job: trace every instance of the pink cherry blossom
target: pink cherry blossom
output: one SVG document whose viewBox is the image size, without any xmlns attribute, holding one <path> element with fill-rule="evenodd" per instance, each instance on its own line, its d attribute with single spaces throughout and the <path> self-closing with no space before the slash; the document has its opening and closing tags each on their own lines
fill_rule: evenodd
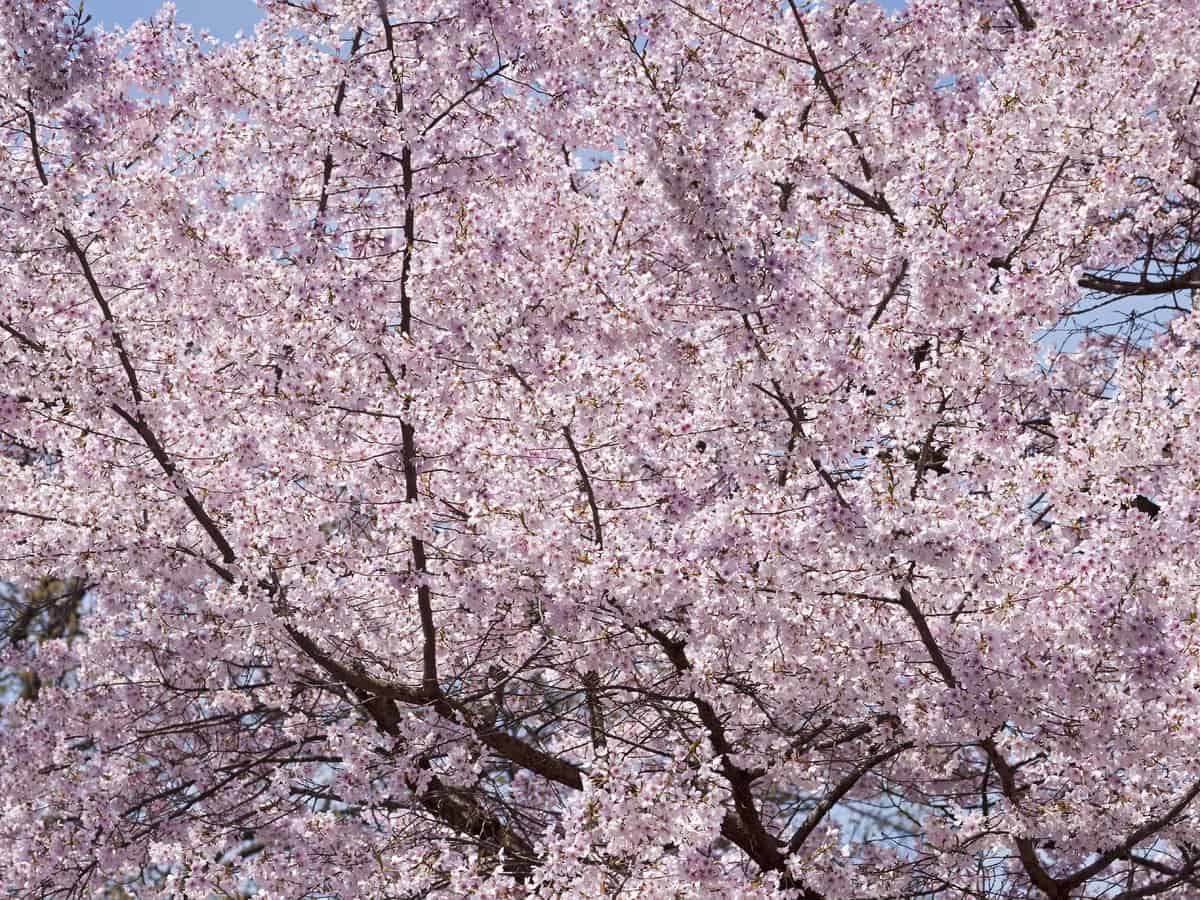
<svg viewBox="0 0 1200 900">
<path fill-rule="evenodd" d="M 13 896 L 991 898 L 1200 897 L 1199 331 L 1189 308 L 1200 279 L 1200 63 L 1193 36 L 1198 0 L 915 0 L 891 15 L 871 3 L 266 0 L 254 35 L 226 45 L 198 38 L 170 8 L 124 31 L 95 31 L 80 8 L 57 0 L 0 0 L 0 577 L 0 887 Z"/>
</svg>

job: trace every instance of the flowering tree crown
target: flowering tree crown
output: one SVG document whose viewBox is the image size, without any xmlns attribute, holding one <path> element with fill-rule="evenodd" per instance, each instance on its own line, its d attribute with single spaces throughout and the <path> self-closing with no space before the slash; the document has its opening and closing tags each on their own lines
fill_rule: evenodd
<svg viewBox="0 0 1200 900">
<path fill-rule="evenodd" d="M 252 38 L 218 45 L 162 13 L 125 31 L 101 32 L 59 0 L 1 0 L 0 14 L 0 514 L 6 579 L 0 743 L 0 886 L 17 896 L 540 897 L 1200 897 L 1197 615 L 1197 333 L 1189 292 L 1200 284 L 1200 64 L 1191 32 L 1200 4 L 1081 0 L 916 0 L 895 16 L 864 3 L 269 0 Z"/>
</svg>

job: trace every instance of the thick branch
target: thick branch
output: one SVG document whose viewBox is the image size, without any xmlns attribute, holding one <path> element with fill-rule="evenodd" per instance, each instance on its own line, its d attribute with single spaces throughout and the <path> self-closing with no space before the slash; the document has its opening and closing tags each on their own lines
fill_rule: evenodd
<svg viewBox="0 0 1200 900">
<path fill-rule="evenodd" d="M 1019 23 L 1024 30 L 1029 31 L 1036 29 L 1036 23 L 1022 0 L 1009 0 L 1010 5 L 1013 9 L 1017 17 Z"/>
<path fill-rule="evenodd" d="M 957 688 L 958 684 L 951 668 L 932 634 L 926 619 L 916 603 L 907 584 L 902 584 L 899 591 L 900 604 L 905 610 L 916 627 L 921 640 L 934 665 L 949 688 Z"/>
<path fill-rule="evenodd" d="M 30 108 L 25 110 L 28 122 L 33 161 L 41 183 L 44 186 L 48 186 L 48 179 L 41 156 L 40 148 L 37 136 L 37 125 L 33 110 Z"/>
<path fill-rule="evenodd" d="M 841 186 L 864 204 L 868 208 L 886 216 L 896 225 L 900 225 L 899 218 L 884 195 L 879 192 L 873 194 L 837 175 L 832 175 L 833 179 Z"/>
<path fill-rule="evenodd" d="M 1026 872 L 1035 885 L 1053 900 L 1066 897 L 1068 892 L 1064 890 L 1062 883 L 1052 877 L 1042 864 L 1037 855 L 1033 840 L 1026 837 L 1017 837 L 1015 842 L 1019 858 Z M 1016 782 L 1014 769 L 989 737 L 980 742 L 998 776 L 1003 794 L 1010 804 L 1016 805 L 1019 792 Z"/>
<path fill-rule="evenodd" d="M 775 871 L 784 869 L 784 855 L 776 841 L 766 832 L 755 804 L 751 786 L 758 773 L 745 770 L 732 761 L 734 750 L 728 739 L 724 726 L 712 705 L 702 698 L 693 695 L 690 699 L 697 710 L 714 752 L 721 757 L 722 773 L 729 785 L 738 820 L 734 827 L 728 827 L 728 816 L 722 828 L 722 834 L 740 847 L 764 870 Z M 681 673 L 690 671 L 692 667 L 683 642 L 672 639 L 660 630 L 649 626 L 644 626 L 647 632 L 658 642 L 677 671 Z"/>
<path fill-rule="evenodd" d="M 3 330 L 16 339 L 27 348 L 39 353 L 47 351 L 45 345 L 38 341 L 26 335 L 6 322 L 0 321 L 0 330 Z"/>
<path fill-rule="evenodd" d="M 605 752 L 607 748 L 607 740 L 605 729 L 603 711 L 600 701 L 601 680 L 598 671 L 590 670 L 584 674 L 583 680 L 588 711 L 590 732 L 594 752 L 599 753 Z"/>
<path fill-rule="evenodd" d="M 337 681 L 352 689 L 412 705 L 425 705 L 435 700 L 422 688 L 412 688 L 378 681 L 365 673 L 351 669 L 320 648 L 315 641 L 302 631 L 289 623 L 284 623 L 284 628 L 303 652 Z"/>
<path fill-rule="evenodd" d="M 465 706 L 448 697 L 438 687 L 431 691 L 424 683 L 418 688 L 380 681 L 366 673 L 347 666 L 319 647 L 313 639 L 291 624 L 284 624 L 285 628 L 298 647 L 334 679 L 355 691 L 384 733 L 398 733 L 394 726 L 387 723 L 400 721 L 394 703 L 401 703 L 412 706 L 429 706 L 449 722 L 463 725 L 472 731 L 480 742 L 510 762 L 558 784 L 578 790 L 583 788 L 583 771 L 580 767 L 545 752 L 499 729 L 487 719 L 478 716 Z M 393 704 L 392 710 L 379 714 L 380 708 L 371 702 L 377 699 Z"/>
<path fill-rule="evenodd" d="M 1082 289 L 1120 296 L 1150 296 L 1200 288 L 1200 265 L 1174 277 L 1153 281 L 1143 278 L 1136 281 L 1126 281 L 1093 274 L 1085 274 L 1080 277 L 1077 283 Z"/>
<path fill-rule="evenodd" d="M 449 788 L 434 774 L 429 780 L 429 788 L 423 792 L 414 792 L 425 809 L 454 830 L 506 851 L 514 859 L 504 867 L 520 881 L 526 880 L 532 873 L 538 861 L 534 848 L 525 840 L 461 790 Z"/>
<path fill-rule="evenodd" d="M 408 284 L 411 272 L 413 254 L 416 240 L 415 233 L 415 213 L 412 196 L 413 186 L 413 172 L 411 146 L 406 143 L 403 147 L 401 153 L 402 180 L 405 197 L 404 235 L 405 241 L 402 258 L 402 265 L 400 279 L 400 297 L 401 313 L 400 330 L 403 336 L 411 336 L 411 298 L 408 291 Z"/>
<path fill-rule="evenodd" d="M 937 418 L 928 429 L 915 462 L 915 472 L 914 481 L 910 493 L 910 498 L 915 499 L 926 472 L 931 468 L 936 468 L 933 450 L 933 440 L 940 422 Z M 944 412 L 948 403 L 948 396 L 942 395 L 937 414 L 939 418 Z"/>
</svg>

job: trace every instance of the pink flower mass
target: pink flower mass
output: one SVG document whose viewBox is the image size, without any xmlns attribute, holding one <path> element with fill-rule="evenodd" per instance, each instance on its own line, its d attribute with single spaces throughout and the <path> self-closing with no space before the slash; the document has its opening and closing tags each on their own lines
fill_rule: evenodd
<svg viewBox="0 0 1200 900">
<path fill-rule="evenodd" d="M 220 44 L 177 22 L 171 7 L 125 30 L 97 30 L 77 2 L 0 0 L 0 895 L 6 897 L 523 898 L 1200 898 L 1200 328 L 1189 312 L 1200 277 L 1200 0 L 914 0 L 895 14 L 867 2 L 704 0 L 260 0 L 263 19 L 249 38 Z"/>
</svg>

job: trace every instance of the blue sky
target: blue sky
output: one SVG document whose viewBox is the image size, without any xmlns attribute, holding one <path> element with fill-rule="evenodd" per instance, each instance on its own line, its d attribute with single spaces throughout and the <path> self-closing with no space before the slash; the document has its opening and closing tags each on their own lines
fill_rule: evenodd
<svg viewBox="0 0 1200 900">
<path fill-rule="evenodd" d="M 259 10 L 253 0 L 175 0 L 178 20 L 193 25 L 197 30 L 206 29 L 219 38 L 231 39 L 239 29 L 249 31 L 259 18 Z M 95 23 L 108 26 L 119 25 L 127 26 L 139 19 L 147 19 L 162 6 L 163 0 L 84 0 L 84 10 L 92 16 Z"/>
<path fill-rule="evenodd" d="M 249 31 L 260 16 L 254 0 L 175 0 L 178 20 L 193 25 L 197 30 L 206 29 L 218 37 L 230 40 L 239 29 Z M 148 18 L 161 6 L 162 0 L 84 0 L 85 10 L 92 15 L 95 22 L 111 26 L 119 24 L 126 26 L 139 19 Z M 881 0 L 881 5 L 888 9 L 898 9 L 904 7 L 904 0 Z"/>
</svg>

